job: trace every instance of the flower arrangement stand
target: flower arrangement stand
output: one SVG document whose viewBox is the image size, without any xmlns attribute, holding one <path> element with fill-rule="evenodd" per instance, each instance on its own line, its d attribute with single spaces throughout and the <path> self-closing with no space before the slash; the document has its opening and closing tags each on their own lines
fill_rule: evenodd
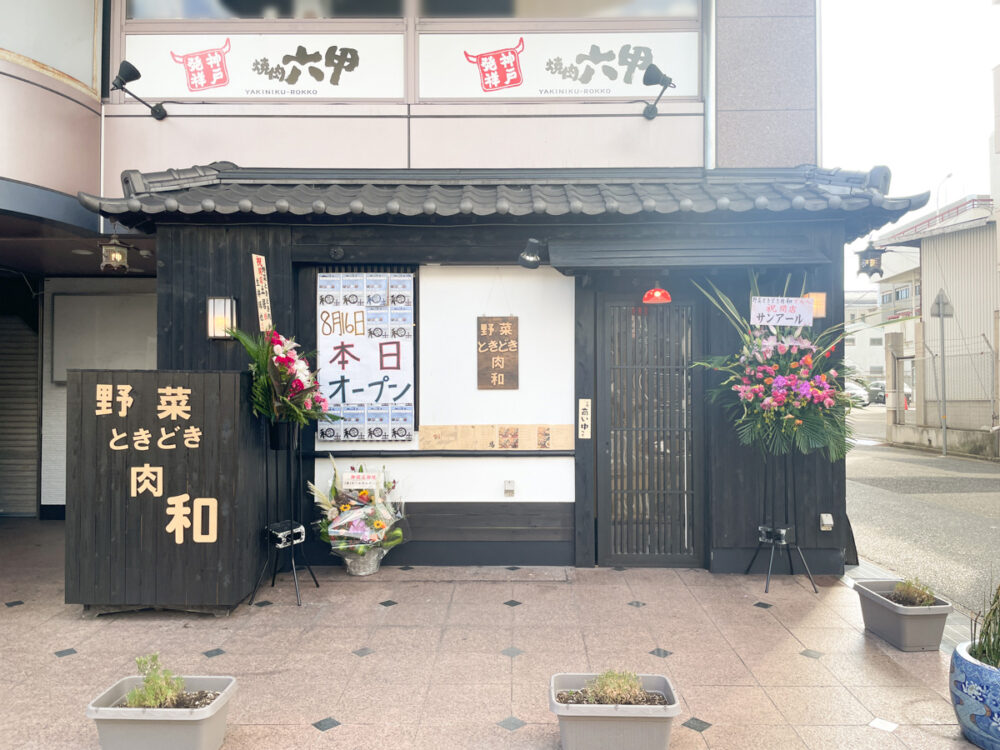
<svg viewBox="0 0 1000 750">
<path fill-rule="evenodd" d="M 295 557 L 299 554 L 304 565 L 309 572 L 317 589 L 319 584 L 314 572 L 305 554 L 303 544 L 306 537 L 304 525 L 294 519 L 294 499 L 301 496 L 302 459 L 299 439 L 300 435 L 300 428 L 297 424 L 279 423 L 271 426 L 270 447 L 275 450 L 284 450 L 289 477 L 294 477 L 289 495 L 288 520 L 268 523 L 264 531 L 266 539 L 268 554 L 247 605 L 253 605 L 257 593 L 269 564 L 272 568 L 272 576 L 271 587 L 275 585 L 279 559 L 282 551 L 288 549 L 298 605 L 301 606 L 301 597 Z M 282 435 L 281 431 L 273 428 L 283 428 L 290 434 Z M 297 459 L 297 472 L 293 472 Z"/>
<path fill-rule="evenodd" d="M 776 547 L 784 547 L 788 555 L 790 573 L 794 574 L 792 551 L 793 547 L 799 556 L 815 592 L 818 593 L 818 589 L 802 552 L 798 545 L 789 539 L 788 533 L 793 529 L 789 527 L 774 527 L 762 525 L 758 527 L 758 544 L 754 554 L 746 569 L 745 574 L 749 573 L 760 551 L 765 544 L 771 546 L 770 558 L 765 585 L 765 593 L 769 593 L 769 586 Z"/>
</svg>

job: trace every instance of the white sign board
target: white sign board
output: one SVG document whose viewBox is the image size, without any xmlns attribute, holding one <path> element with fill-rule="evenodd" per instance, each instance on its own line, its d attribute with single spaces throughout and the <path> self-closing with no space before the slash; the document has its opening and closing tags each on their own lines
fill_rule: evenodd
<svg viewBox="0 0 1000 750">
<path fill-rule="evenodd" d="M 451 98 L 491 99 L 572 97 L 588 99 L 622 97 L 654 99 L 660 90 L 642 84 L 643 73 L 651 62 L 673 81 L 675 87 L 666 89 L 664 97 L 696 97 L 699 93 L 699 36 L 697 32 L 652 32 L 529 34 L 511 33 L 501 34 L 422 34 L 419 38 L 419 94 L 422 99 Z"/>
<path fill-rule="evenodd" d="M 269 288 L 266 269 L 266 261 L 264 255 L 252 254 L 252 259 L 259 325 L 259 331 L 264 332 L 273 330 L 273 324 L 269 296 Z"/>
<path fill-rule="evenodd" d="M 330 411 L 342 419 L 319 427 L 319 439 L 327 441 L 408 441 L 414 438 L 414 357 L 413 350 L 414 314 L 413 302 L 414 274 L 376 273 L 320 273 L 317 284 L 317 310 L 318 374 L 322 392 L 330 404 Z"/>
<path fill-rule="evenodd" d="M 798 298 L 776 297 L 751 297 L 750 323 L 755 326 L 790 326 L 794 327 L 805 326 L 811 326 L 813 322 L 813 299 L 806 297 Z"/>
<path fill-rule="evenodd" d="M 126 36 L 125 57 L 142 72 L 142 77 L 127 87 L 143 99 L 184 98 L 201 100 L 297 98 L 336 99 L 402 99 L 404 95 L 404 47 L 402 34 L 169 34 L 135 34 Z"/>
<path fill-rule="evenodd" d="M 342 474 L 341 479 L 341 487 L 345 490 L 376 490 L 378 485 L 378 475 L 374 472 L 351 472 Z"/>
</svg>

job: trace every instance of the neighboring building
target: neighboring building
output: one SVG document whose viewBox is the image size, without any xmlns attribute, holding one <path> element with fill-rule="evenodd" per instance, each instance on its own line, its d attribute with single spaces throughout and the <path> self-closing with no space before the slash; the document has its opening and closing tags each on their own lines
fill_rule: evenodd
<svg viewBox="0 0 1000 750">
<path fill-rule="evenodd" d="M 892 294 L 896 314 L 904 316 L 910 311 L 909 297 L 895 299 L 901 292 L 918 300 L 912 311 L 920 316 L 911 329 L 907 326 L 887 349 L 887 370 L 898 369 L 891 377 L 906 377 L 902 374 L 912 365 L 916 406 L 915 422 L 904 423 L 898 414 L 890 416 L 888 439 L 894 442 L 943 447 L 941 423 L 946 419 L 949 450 L 993 457 L 999 457 L 1000 433 L 998 415 L 997 349 L 1000 344 L 1000 257 L 993 200 L 988 196 L 969 196 L 953 203 L 928 216 L 882 235 L 875 243 L 879 246 L 907 246 L 920 249 L 920 270 L 907 277 L 896 276 L 886 280 L 886 294 Z M 943 320 L 935 314 L 935 302 L 942 292 L 950 305 Z"/>
<path fill-rule="evenodd" d="M 928 197 L 890 198 L 888 169 L 854 172 L 803 166 L 818 162 L 817 12 L 812 0 L 770 6 L 747 0 L 663 0 L 650 17 L 647 2 L 573 4 L 485 2 L 472 6 L 443 2 L 185 4 L 111 0 L 81 19 L 77 1 L 41 0 L 7 29 L 0 79 L 8 137 L 1 145 L 0 246 L 11 292 L 28 277 L 22 306 L 42 320 L 39 353 L 24 367 L 41 372 L 40 516 L 58 518 L 73 496 L 65 491 L 65 369 L 243 370 L 247 360 L 235 342 L 206 338 L 207 298 L 235 299 L 239 326 L 253 330 L 258 317 L 252 255 L 265 258 L 276 328 L 319 350 L 325 389 L 346 419 L 330 433 L 306 434 L 306 469 L 324 484 L 329 450 L 348 463 L 385 463 L 404 489 L 415 540 L 393 552 L 395 562 L 688 565 L 742 571 L 755 550 L 758 523 L 792 526 L 815 572 L 840 573 L 848 540 L 844 467 L 812 456 L 794 459 L 795 486 L 811 488 L 792 509 L 772 506 L 759 456 L 739 447 L 722 412 L 704 402 L 705 375 L 690 362 L 731 349 L 735 336 L 691 284 L 706 277 L 737 298 L 749 296 L 749 271 L 778 292 L 787 273 L 808 273 L 809 290 L 827 294 L 828 325 L 843 322 L 843 246 L 925 204 Z M 380 362 L 371 373 L 356 371 L 345 346 L 348 288 L 361 299 L 396 293 L 406 310 L 376 310 Z M 131 245 L 126 277 L 100 274 L 97 244 L 116 231 Z M 123 92 L 101 84 L 127 58 L 142 76 L 124 70 L 128 90 L 166 111 L 164 120 Z M 491 325 L 483 316 L 517 323 L 515 340 L 477 340 Z M 515 342 L 518 367 L 478 355 Z M 664 286 L 674 298 L 670 305 L 644 306 L 643 291 Z M 527 244 L 538 249 L 541 269 L 519 268 L 517 255 Z M 819 512 L 834 515 L 834 531 L 819 530 Z M 661 95 L 657 113 L 640 101 Z M 361 393 L 348 396 L 348 374 Z"/>
<path fill-rule="evenodd" d="M 884 360 L 884 350 L 879 342 L 876 346 L 871 343 L 871 329 L 878 325 L 878 294 L 872 290 L 847 290 L 845 294 L 845 311 L 844 315 L 845 331 L 845 362 L 854 372 L 858 380 L 865 383 L 876 378 L 877 373 L 872 368 L 882 368 Z"/>
</svg>

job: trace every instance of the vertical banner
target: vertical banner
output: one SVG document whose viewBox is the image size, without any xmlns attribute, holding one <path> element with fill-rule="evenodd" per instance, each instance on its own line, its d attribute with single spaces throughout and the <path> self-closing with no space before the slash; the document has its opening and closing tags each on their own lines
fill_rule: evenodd
<svg viewBox="0 0 1000 750">
<path fill-rule="evenodd" d="M 518 320 L 516 316 L 508 317 L 477 317 L 477 384 L 479 390 L 512 390 L 518 388 Z"/>
<path fill-rule="evenodd" d="M 319 439 L 329 441 L 408 441 L 413 439 L 414 419 L 413 289 L 414 274 L 366 273 L 324 273 L 317 276 L 317 312 L 318 376 L 323 394 L 329 399 L 331 412 L 343 419 L 319 427 Z"/>
<path fill-rule="evenodd" d="M 265 332 L 273 329 L 269 296 L 269 288 L 268 284 L 265 259 L 263 255 L 252 254 L 252 260 L 260 331 Z"/>
</svg>

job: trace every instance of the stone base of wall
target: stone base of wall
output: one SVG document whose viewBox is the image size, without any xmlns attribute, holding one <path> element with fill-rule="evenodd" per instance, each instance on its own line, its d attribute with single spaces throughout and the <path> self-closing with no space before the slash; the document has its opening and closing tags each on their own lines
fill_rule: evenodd
<svg viewBox="0 0 1000 750">
<path fill-rule="evenodd" d="M 949 454 L 958 454 L 1000 461 L 1000 432 L 992 432 L 980 430 L 947 429 L 947 450 Z M 887 442 L 897 445 L 910 446 L 941 451 L 942 447 L 941 428 L 934 426 L 888 425 L 886 436 Z"/>
</svg>

